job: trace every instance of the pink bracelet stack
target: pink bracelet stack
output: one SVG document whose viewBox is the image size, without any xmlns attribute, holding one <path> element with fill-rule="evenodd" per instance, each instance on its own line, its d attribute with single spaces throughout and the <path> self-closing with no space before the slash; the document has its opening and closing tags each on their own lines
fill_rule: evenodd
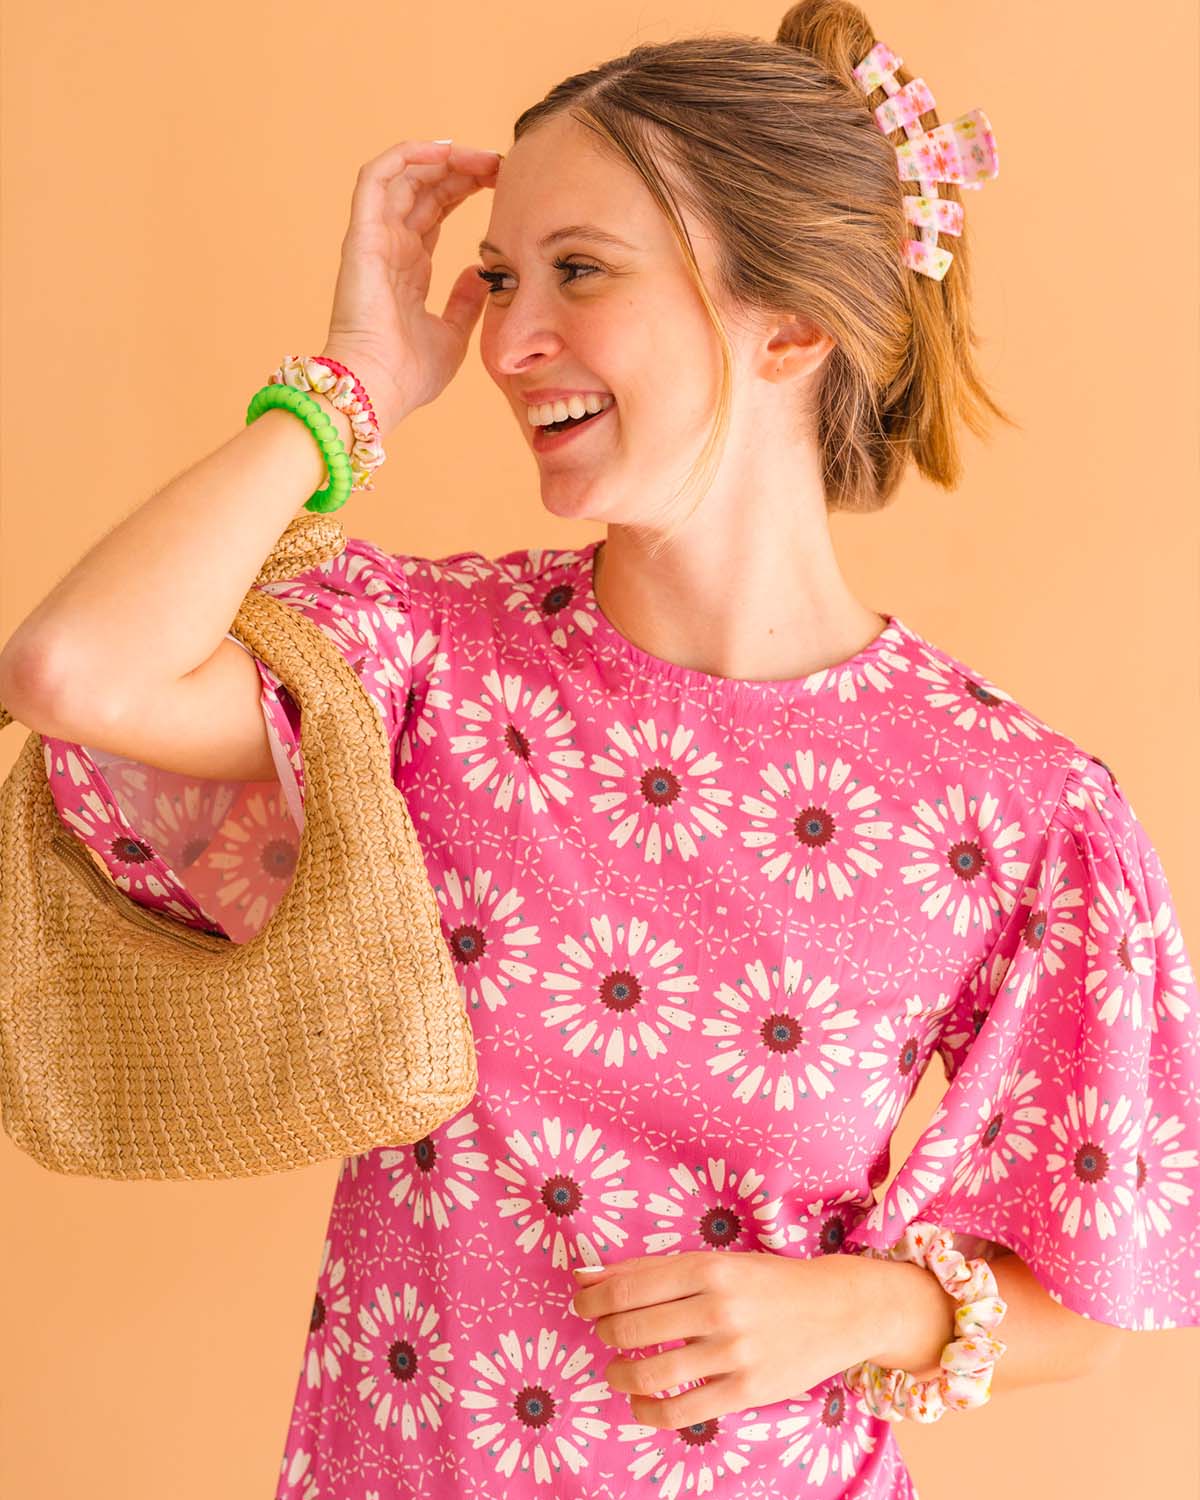
<svg viewBox="0 0 1200 1500">
<path fill-rule="evenodd" d="M 365 388 L 347 367 L 326 355 L 311 356 L 285 355 L 282 365 L 270 375 L 267 384 L 285 384 L 297 389 L 317 392 L 330 400 L 335 407 L 350 419 L 355 442 L 349 456 L 354 481 L 351 489 L 369 491 L 374 489 L 370 474 L 386 460 L 378 422 Z"/>
<path fill-rule="evenodd" d="M 864 1247 L 864 1253 L 878 1258 L 909 1261 L 927 1267 L 959 1305 L 955 1310 L 955 1339 L 943 1347 L 939 1374 L 922 1381 L 900 1369 L 886 1369 L 870 1361 L 859 1362 L 843 1372 L 843 1380 L 849 1390 L 862 1398 L 871 1413 L 893 1423 L 907 1418 L 928 1424 L 941 1418 L 947 1410 L 961 1410 L 982 1405 L 989 1399 L 995 1362 L 1008 1346 L 991 1334 L 1008 1309 L 1000 1297 L 994 1274 L 985 1259 L 968 1259 L 954 1246 L 953 1232 L 920 1220 L 909 1225 L 901 1239 L 887 1251 Z"/>
</svg>

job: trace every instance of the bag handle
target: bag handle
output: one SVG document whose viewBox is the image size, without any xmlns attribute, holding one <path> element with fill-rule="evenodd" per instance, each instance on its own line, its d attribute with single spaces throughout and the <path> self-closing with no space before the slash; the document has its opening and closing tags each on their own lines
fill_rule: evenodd
<svg viewBox="0 0 1200 1500">
<path fill-rule="evenodd" d="M 341 522 L 333 514 L 302 511 L 292 519 L 261 566 L 252 587 L 289 578 L 340 554 L 345 549 L 346 537 Z M 13 714 L 0 702 L 0 731 L 14 721 Z"/>
</svg>

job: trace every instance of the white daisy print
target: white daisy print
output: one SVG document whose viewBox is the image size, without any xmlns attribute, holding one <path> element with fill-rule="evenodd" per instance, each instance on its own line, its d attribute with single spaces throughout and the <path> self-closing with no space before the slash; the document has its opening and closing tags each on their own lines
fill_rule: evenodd
<svg viewBox="0 0 1200 1500">
<path fill-rule="evenodd" d="M 926 653 L 914 669 L 914 676 L 925 685 L 923 693 L 925 702 L 933 713 L 960 730 L 982 732 L 989 742 L 1004 743 L 1021 738 L 1032 743 L 1042 740 L 1045 727 L 999 687 L 950 659 L 943 659 Z"/>
<path fill-rule="evenodd" d="M 747 1103 L 762 1099 L 779 1112 L 793 1112 L 798 1100 L 811 1094 L 822 1100 L 835 1091 L 835 1076 L 853 1066 L 855 1053 L 849 1039 L 858 1024 L 858 1011 L 839 997 L 837 983 L 824 974 L 805 974 L 802 959 L 786 956 L 782 970 L 757 958 L 745 965 L 743 978 L 721 984 L 715 994 L 716 1014 L 704 1017 L 702 1034 L 716 1041 L 706 1063 L 713 1077 L 725 1081 L 735 1099 Z"/>
<path fill-rule="evenodd" d="M 336 1381 L 341 1378 L 344 1361 L 352 1348 L 352 1304 L 346 1288 L 346 1262 L 343 1254 L 333 1255 L 331 1239 L 325 1239 L 310 1321 L 309 1335 L 304 1356 L 304 1377 L 308 1388 L 318 1387 L 323 1380 Z"/>
<path fill-rule="evenodd" d="M 495 1201 L 498 1215 L 514 1232 L 514 1243 L 525 1255 L 538 1250 L 547 1253 L 550 1266 L 569 1270 L 574 1260 L 593 1264 L 624 1245 L 629 1231 L 621 1221 L 636 1208 L 637 1195 L 624 1182 L 631 1165 L 624 1151 L 604 1145 L 603 1132 L 594 1127 L 564 1128 L 560 1117 L 542 1117 L 539 1122 L 505 1137 L 509 1155 L 494 1162 L 493 1173 L 505 1185 L 503 1195 Z"/>
<path fill-rule="evenodd" d="M 858 1064 L 868 1075 L 862 1094 L 862 1105 L 874 1111 L 874 1125 L 882 1128 L 897 1121 L 922 1075 L 929 1029 L 953 1003 L 953 997 L 944 993 L 932 1010 L 923 995 L 908 995 L 898 1016 L 887 1011 L 874 1022 L 871 1044 L 859 1052 Z"/>
<path fill-rule="evenodd" d="M 357 555 L 347 557 L 344 569 L 318 573 L 313 579 L 286 580 L 264 584 L 261 591 L 295 607 L 311 621 L 317 618 L 321 632 L 348 662 L 384 724 L 388 723 L 396 691 L 408 678 L 408 664 L 411 660 L 411 621 L 407 613 L 392 602 L 396 597 L 390 585 L 373 570 L 378 565 Z"/>
<path fill-rule="evenodd" d="M 502 600 L 504 608 L 516 614 L 531 627 L 544 628 L 550 626 L 550 639 L 557 646 L 564 647 L 574 632 L 579 631 L 590 637 L 595 627 L 595 610 L 590 604 L 587 589 L 579 586 L 570 576 L 584 555 L 571 551 L 557 553 L 554 562 L 554 575 L 549 578 L 542 576 L 541 552 L 533 548 L 526 555 L 528 566 L 521 569 L 521 576 L 512 577 L 510 591 Z"/>
<path fill-rule="evenodd" d="M 412 643 L 411 668 L 405 667 L 405 679 L 409 684 L 405 699 L 398 745 L 398 762 L 401 767 L 409 766 L 419 749 L 431 745 L 437 734 L 437 715 L 446 713 L 452 706 L 453 696 L 448 686 L 439 686 L 440 681 L 449 680 L 451 657 L 440 646 L 441 635 L 427 629 Z M 420 710 L 415 713 L 416 693 L 412 684 L 415 680 L 422 683 Z"/>
<path fill-rule="evenodd" d="M 211 838 L 234 810 L 242 783 L 217 779 L 186 779 L 162 775 L 141 762 L 109 758 L 106 752 L 94 750 L 93 754 L 106 770 L 108 781 L 121 811 L 128 818 L 133 811 L 142 835 L 176 875 L 191 869 L 210 845 Z M 170 793 L 160 790 L 159 783 L 164 782 Z"/>
<path fill-rule="evenodd" d="M 1153 1237 L 1157 1242 L 1167 1239 L 1173 1231 L 1173 1220 L 1187 1210 L 1200 1183 L 1200 1150 L 1188 1139 L 1185 1123 L 1175 1114 L 1164 1116 L 1148 1101 L 1150 1113 L 1135 1160 L 1136 1196 L 1134 1210 L 1135 1233 L 1138 1244 L 1145 1247 Z"/>
<path fill-rule="evenodd" d="M 958 1156 L 959 1142 L 956 1136 L 943 1134 L 943 1126 L 948 1114 L 945 1094 L 940 1100 L 929 1122 L 883 1195 L 853 1229 L 887 1234 L 889 1244 L 894 1244 L 909 1223 L 920 1216 L 924 1205 L 940 1192 Z"/>
<path fill-rule="evenodd" d="M 443 1420 L 440 1408 L 450 1400 L 455 1389 L 445 1377 L 452 1358 L 452 1346 L 439 1329 L 440 1311 L 424 1302 L 413 1284 L 405 1281 L 398 1292 L 383 1283 L 357 1309 L 359 1332 L 351 1354 L 360 1367 L 356 1382 L 357 1396 L 371 1408 L 373 1424 L 385 1432 L 396 1428 L 403 1440 L 416 1440 L 419 1429 L 440 1428 Z"/>
<path fill-rule="evenodd" d="M 589 1456 L 611 1428 L 604 1414 L 615 1393 L 595 1367 L 595 1352 L 581 1340 L 567 1339 L 558 1327 L 542 1324 L 535 1334 L 523 1338 L 511 1328 L 499 1332 L 491 1348 L 478 1347 L 467 1360 L 476 1380 L 463 1388 L 459 1402 L 476 1426 L 467 1434 L 473 1449 L 493 1462 L 497 1476 L 530 1475 L 536 1484 L 551 1486 L 547 1493 L 588 1493 Z"/>
<path fill-rule="evenodd" d="M 490 1013 L 505 1005 L 514 986 L 528 985 L 537 970 L 535 965 L 527 961 L 531 950 L 540 943 L 538 924 L 527 921 L 524 896 L 517 887 L 494 885 L 492 872 L 477 867 L 465 885 L 457 869 L 450 867 L 434 888 L 447 940 L 470 1009 L 485 1005 Z"/>
<path fill-rule="evenodd" d="M 913 861 L 901 867 L 900 874 L 905 886 L 917 885 L 924 894 L 919 911 L 932 919 L 945 912 L 956 936 L 966 936 L 975 926 L 987 931 L 1014 909 L 1031 864 L 1015 853 L 1028 836 L 1015 820 L 1000 825 L 1000 799 L 988 792 L 981 797 L 965 794 L 962 784 L 946 788 L 946 796 L 918 802 L 914 810 L 918 821 L 902 828 L 898 839 L 914 851 Z"/>
<path fill-rule="evenodd" d="M 651 1192 L 645 1208 L 655 1219 L 657 1231 L 644 1237 L 645 1254 L 668 1253 L 709 1248 L 724 1251 L 773 1249 L 772 1236 L 778 1237 L 776 1222 L 781 1209 L 781 1198 L 771 1198 L 764 1189 L 765 1175 L 750 1167 L 739 1173 L 723 1156 L 708 1157 L 705 1165 L 678 1163 L 667 1172 L 675 1186 Z"/>
<path fill-rule="evenodd" d="M 324 1500 L 325 1492 L 313 1472 L 313 1453 L 306 1449 L 299 1448 L 289 1455 L 285 1454 L 281 1464 L 280 1477 L 275 1500 Z"/>
<path fill-rule="evenodd" d="M 1088 908 L 1086 945 L 1087 967 L 1084 992 L 1096 1006 L 1099 1020 L 1110 1027 L 1125 1017 L 1135 1029 L 1143 1025 L 1142 998 L 1155 973 L 1155 946 L 1152 925 L 1138 917 L 1138 902 L 1124 881 L 1112 886 L 1097 871 L 1092 900 Z"/>
<path fill-rule="evenodd" d="M 767 880 L 786 879 L 797 897 L 810 902 L 817 892 L 828 892 L 839 900 L 853 895 L 863 877 L 875 878 L 881 870 L 880 843 L 892 837 L 892 822 L 880 818 L 880 794 L 851 775 L 851 763 L 836 757 L 828 764 L 811 750 L 797 748 L 791 761 L 760 766 L 761 790 L 743 795 L 739 809 L 750 818 L 751 827 L 742 831 L 744 846 L 756 852 Z"/>
<path fill-rule="evenodd" d="M 564 805 L 573 794 L 570 772 L 582 768 L 582 751 L 570 748 L 575 720 L 562 706 L 558 692 L 546 683 L 527 685 L 521 673 L 503 676 L 492 669 L 482 678 L 480 698 L 461 701 L 457 715 L 473 726 L 471 732 L 451 737 L 451 751 L 469 767 L 463 779 L 471 790 L 485 786 L 497 811 L 507 811 L 514 803 L 526 801 L 536 813 L 545 813 L 552 801 Z"/>
<path fill-rule="evenodd" d="M 836 699 L 842 703 L 855 703 L 860 696 L 890 692 L 896 687 L 896 674 L 907 674 L 911 665 L 904 649 L 906 638 L 904 629 L 898 620 L 893 619 L 876 638 L 872 645 L 847 662 L 815 672 L 803 682 L 804 689 L 813 696 L 824 694 L 832 685 L 836 690 Z"/>
<path fill-rule="evenodd" d="M 1085 1086 L 1081 1093 L 1074 1091 L 1067 1095 L 1065 1113 L 1052 1117 L 1045 1159 L 1049 1207 L 1059 1216 L 1063 1232 L 1075 1238 L 1082 1227 L 1095 1232 L 1102 1241 L 1117 1233 L 1117 1220 L 1134 1210 L 1136 1191 L 1136 1153 L 1141 1139 L 1141 1121 L 1136 1115 L 1133 1100 L 1123 1094 L 1111 1101 L 1100 1096 L 1096 1086 Z"/>
<path fill-rule="evenodd" d="M 487 1167 L 487 1157 L 480 1145 L 480 1125 L 469 1108 L 414 1143 L 395 1148 L 378 1147 L 378 1161 L 388 1185 L 387 1195 L 391 1203 L 406 1210 L 406 1223 L 419 1230 L 428 1227 L 440 1232 L 449 1230 L 453 1213 L 462 1212 L 469 1218 L 475 1212 L 479 1196 L 476 1184 Z"/>
<path fill-rule="evenodd" d="M 607 818 L 612 825 L 609 836 L 621 850 L 631 843 L 648 863 L 661 863 L 665 850 L 685 861 L 697 857 L 701 840 L 724 836 L 726 825 L 713 809 L 730 807 L 733 793 L 717 781 L 723 762 L 710 750 L 702 750 L 695 742 L 695 730 L 680 724 L 671 729 L 660 729 L 653 719 L 644 719 L 631 728 L 618 720 L 607 725 L 605 752 L 591 756 L 591 770 L 599 776 L 604 790 L 591 796 L 592 811 Z"/>
<path fill-rule="evenodd" d="M 238 802 L 236 815 L 225 819 L 201 862 L 200 870 L 214 873 L 220 880 L 210 898 L 223 925 L 236 913 L 249 936 L 260 931 L 277 907 L 294 876 L 298 850 L 297 834 L 277 782 L 274 790 L 248 790 Z"/>
<path fill-rule="evenodd" d="M 995 1093 L 977 1103 L 973 1122 L 962 1130 L 959 1157 L 953 1168 L 951 1190 L 974 1198 L 1007 1181 L 1014 1171 L 1019 1173 L 1038 1156 L 1038 1141 L 1044 1138 L 1047 1110 L 1037 1102 L 1043 1079 L 1034 1071 L 1014 1062 Z"/>
<path fill-rule="evenodd" d="M 208 917 L 166 870 L 166 882 L 152 868 L 158 853 L 147 841 L 134 836 L 117 806 L 93 789 L 93 772 L 69 745 L 56 766 L 51 745 L 43 739 L 43 759 L 48 777 L 54 774 L 68 780 L 72 790 L 64 795 L 57 813 L 64 826 L 95 850 L 94 858 L 102 859 L 116 887 L 133 898 L 173 916 L 190 922 L 197 914 Z"/>
<path fill-rule="evenodd" d="M 695 1496 L 718 1496 L 729 1491 L 729 1485 L 740 1484 L 747 1470 L 764 1459 L 763 1446 L 772 1440 L 771 1424 L 754 1409 L 690 1424 L 678 1429 L 664 1429 L 630 1421 L 618 1425 L 614 1436 L 631 1450 L 626 1472 L 632 1482 L 651 1486 L 645 1492 L 661 1500 L 689 1500 Z M 778 1493 L 772 1479 L 768 1477 L 769 1488 L 762 1491 L 763 1500 Z M 689 1382 L 688 1389 L 699 1383 Z"/>
<path fill-rule="evenodd" d="M 1059 855 L 1052 855 L 1043 864 L 1043 880 L 1038 892 L 1027 886 L 1019 900 L 1030 908 L 1021 932 L 1018 950 L 1010 957 L 1006 957 L 1000 978 L 1014 1007 L 1022 1008 L 1031 995 L 1038 993 L 1043 974 L 1054 977 L 1073 965 L 1080 952 L 1084 934 L 1082 914 L 1085 898 L 1081 888 L 1068 884 L 1068 862 Z"/>
<path fill-rule="evenodd" d="M 323 633 L 384 717 L 378 747 L 409 813 L 479 1063 L 477 1095 L 416 1138 L 382 1128 L 348 1136 L 320 1256 L 298 1317 L 302 1358 L 276 1500 L 524 1500 L 652 1494 L 655 1500 L 813 1500 L 904 1486 L 903 1462 L 880 1422 L 835 1372 L 773 1403 L 754 1391 L 712 1420 L 683 1424 L 607 1385 L 614 1352 L 571 1307 L 580 1262 L 604 1265 L 618 1294 L 632 1261 L 674 1255 L 772 1254 L 806 1261 L 894 1248 L 906 1225 L 932 1221 L 973 1261 L 1008 1248 L 1066 1308 L 1125 1329 L 1200 1324 L 1200 994 L 1162 863 L 1111 770 L 998 688 L 888 615 L 887 629 L 841 666 L 780 681 L 725 678 L 657 657 L 628 638 L 596 605 L 593 569 L 603 542 L 431 559 L 391 554 L 349 537 L 343 554 L 268 589 Z M 63 830 L 144 909 L 239 940 L 295 879 L 304 794 L 300 703 L 242 641 L 257 668 L 275 779 L 204 781 L 44 735 L 46 786 Z M 61 1033 L 64 997 L 28 966 L 17 996 Z M 944 1099 L 912 1120 L 917 1083 L 935 1061 L 945 1068 Z M 123 949 L 134 988 L 140 947 L 134 921 Z M 671 1358 L 672 1341 L 627 1352 Z M 36 863 L 55 895 L 58 861 Z M 356 872 L 377 886 L 387 868 Z"/>
<path fill-rule="evenodd" d="M 1165 1032 L 1183 1023 L 1192 1011 L 1188 997 L 1196 995 L 1196 978 L 1185 945 L 1180 925 L 1170 901 L 1159 898 L 1155 909 L 1152 927 L 1157 953 L 1155 980 L 1152 990 L 1153 998 L 1151 1008 L 1152 1030 Z"/>
<path fill-rule="evenodd" d="M 1109 767 L 1097 757 L 1083 753 L 1072 758 L 1068 775 L 1063 787 L 1062 800 L 1064 805 L 1078 812 L 1098 814 L 1100 823 L 1118 829 L 1121 820 L 1115 815 L 1113 790 L 1115 786 L 1115 778 Z M 1100 765 L 1107 776 L 1097 776 L 1093 768 L 1093 762 Z M 1113 785 L 1108 785 L 1108 779 L 1112 780 Z"/>
<path fill-rule="evenodd" d="M 791 1485 L 802 1479 L 820 1492 L 832 1478 L 847 1485 L 859 1471 L 864 1457 L 873 1451 L 877 1438 L 873 1430 L 875 1423 L 863 1401 L 850 1392 L 839 1374 L 813 1388 L 807 1398 L 787 1401 L 785 1408 L 787 1414 L 775 1421 L 775 1436 L 783 1443 L 778 1459 Z"/>
<path fill-rule="evenodd" d="M 794 1221 L 788 1224 L 780 1245 L 792 1247 L 790 1252 L 802 1258 L 840 1252 L 852 1224 L 861 1218 L 862 1200 L 858 1189 L 848 1188 L 833 1197 L 823 1197 L 805 1204 Z"/>
<path fill-rule="evenodd" d="M 569 936 L 560 942 L 561 970 L 544 974 L 541 986 L 552 993 L 553 1004 L 543 1008 L 542 1019 L 565 1051 L 575 1057 L 598 1055 L 606 1066 L 621 1068 L 629 1057 L 641 1054 L 651 1061 L 667 1053 L 673 1034 L 690 1032 L 696 1017 L 685 997 L 697 993 L 698 976 L 684 971 L 681 946 L 672 939 L 655 937 L 649 920 L 633 917 L 616 924 L 606 912 L 593 917 L 584 936 Z"/>
</svg>

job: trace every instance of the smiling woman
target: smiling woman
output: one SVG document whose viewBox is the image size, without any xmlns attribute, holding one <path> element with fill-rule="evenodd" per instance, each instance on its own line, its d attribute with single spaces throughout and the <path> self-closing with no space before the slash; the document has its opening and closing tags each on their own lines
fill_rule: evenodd
<svg viewBox="0 0 1200 1500">
<path fill-rule="evenodd" d="M 923 80 L 908 75 L 849 0 L 800 0 L 769 41 L 732 33 L 645 45 L 564 80 L 520 116 L 502 162 L 467 147 L 408 142 L 363 167 L 344 248 L 331 347 L 304 372 L 374 442 L 354 381 L 369 391 L 382 430 L 445 389 L 479 321 L 479 356 L 529 444 L 545 511 L 605 529 L 588 544 L 423 556 L 358 538 L 314 568 L 260 582 L 255 572 L 322 467 L 291 414 L 270 413 L 114 533 L 63 588 L 35 699 L 57 815 L 140 905 L 253 941 L 293 880 L 295 835 L 310 807 L 301 710 L 273 668 L 255 657 L 259 702 L 232 695 L 213 654 L 247 587 L 263 588 L 328 634 L 381 716 L 395 785 L 411 814 L 477 1046 L 479 1093 L 419 1142 L 384 1141 L 341 1162 L 276 1496 L 473 1495 L 914 1500 L 893 1422 L 936 1405 L 904 1405 L 915 1377 L 977 1396 L 1044 1378 L 1050 1352 L 1074 1374 L 1107 1360 L 1115 1334 L 1200 1324 L 1200 999 L 1165 870 L 1124 786 L 1104 761 L 897 615 L 855 598 L 832 547 L 830 513 L 882 509 L 909 469 L 949 489 L 961 474 L 959 425 L 1002 416 L 975 370 L 961 196 L 901 170 L 979 172 L 996 161 L 976 111 L 942 129 Z M 451 205 L 491 188 L 483 265 L 464 268 L 439 319 L 427 311 L 431 242 Z M 887 1180 L 899 1122 L 931 1065 L 946 1079 L 938 1106 Z M 132 575 L 164 628 L 148 642 L 125 606 Z M 604 1266 L 576 1296 L 572 1270 Z"/>
<path fill-rule="evenodd" d="M 410 783 L 422 809 L 485 1059 L 481 1109 L 433 1143 L 435 1155 L 489 1141 L 495 1188 L 470 1202 L 487 1247 L 475 1258 L 453 1216 L 424 1244 L 444 1279 L 436 1306 L 467 1379 L 441 1407 L 445 1445 L 516 1499 L 543 1474 L 587 1495 L 660 1494 L 664 1483 L 730 1500 L 767 1492 L 898 1500 L 913 1490 L 873 1386 L 846 1377 L 882 1360 L 912 1361 L 888 1373 L 985 1396 L 1002 1342 L 983 1339 L 1012 1302 L 1010 1387 L 1082 1372 L 1110 1359 L 1116 1331 L 1200 1319 L 1192 1280 L 1195 1166 L 1171 1157 L 1169 1118 L 1200 1127 L 1189 1093 L 1168 1083 L 1164 1048 L 1196 1048 L 1195 996 L 1161 866 L 1122 791 L 1101 762 L 895 617 L 859 605 L 840 576 L 829 538 L 830 511 L 878 509 L 893 497 L 909 462 L 948 489 L 961 473 L 956 421 L 999 415 L 973 367 L 966 235 L 943 279 L 915 276 L 903 256 L 906 196 L 893 147 L 852 72 L 877 43 L 855 6 L 816 0 L 790 9 L 774 45 L 732 35 L 645 46 L 564 81 L 520 117 L 497 177 L 478 275 L 487 285 L 479 354 L 537 455 L 542 502 L 551 513 L 605 524 L 601 543 L 407 567 L 436 578 L 445 706 Z M 458 871 L 448 839 L 436 843 L 437 796 L 458 778 L 475 796 L 502 864 Z M 950 1083 L 941 1107 L 876 1201 L 896 1120 L 935 1053 Z M 887 1254 L 927 1220 L 963 1249 L 964 1299 Z M 299 1392 L 288 1452 L 335 1456 L 354 1441 L 331 1392 Z M 1185 1208 L 1151 1250 L 1129 1191 L 1133 1180 Z M 406 1157 L 365 1158 L 347 1199 L 375 1205 Z M 605 1266 L 571 1308 L 596 1326 L 553 1325 L 566 1267 Z M 362 1285 L 395 1286 L 410 1262 L 355 1248 Z M 535 1292 L 520 1307 L 495 1305 L 497 1264 Z M 1154 1115 L 1164 1134 L 1148 1156 L 1124 1122 Z M 900 73 L 911 106 L 932 129 L 933 105 Z M 1107 1166 L 1079 1185 L 1082 1158 Z M 1132 1019 L 1153 1011 L 1169 1036 Z"/>
<path fill-rule="evenodd" d="M 759 42 L 731 36 L 641 48 L 562 82 L 519 117 L 497 189 L 492 231 L 511 251 L 486 236 L 479 249 L 505 258 L 528 237 L 510 208 L 536 211 L 544 200 L 601 204 L 607 211 L 534 237 L 529 252 L 535 259 L 566 239 L 634 251 L 610 226 L 632 222 L 655 270 L 689 283 L 694 306 L 720 345 L 719 384 L 702 408 L 716 414 L 701 459 L 672 499 L 710 493 L 713 463 L 730 434 L 732 383 L 738 352 L 730 342 L 731 327 L 801 309 L 829 336 L 828 367 L 814 395 L 811 426 L 820 436 L 822 480 L 830 509 L 874 510 L 888 501 L 910 458 L 930 480 L 952 489 L 962 472 L 954 423 L 960 417 L 980 433 L 983 412 L 1010 421 L 987 393 L 972 362 L 966 238 L 958 229 L 955 277 L 917 286 L 898 264 L 896 234 L 902 197 L 893 151 L 862 104 L 847 61 L 870 29 L 861 20 L 852 46 L 845 6 L 794 6 L 776 40 L 795 49 L 791 69 L 780 69 Z M 669 57 L 673 66 L 709 67 L 724 82 L 739 66 L 755 74 L 753 114 L 718 136 L 706 128 L 711 101 L 665 84 L 655 70 Z M 657 309 L 649 328 L 680 327 L 657 277 L 631 316 Z M 661 358 L 648 362 L 645 379 L 661 383 Z M 577 195 L 560 191 L 567 175 L 585 188 Z M 950 185 L 941 195 L 951 205 L 957 190 Z M 943 337 L 947 323 L 960 331 L 953 340 Z M 503 372 L 484 355 L 494 378 Z M 692 513 L 679 508 L 675 527 Z M 818 112 L 823 132 L 809 128 Z"/>
</svg>

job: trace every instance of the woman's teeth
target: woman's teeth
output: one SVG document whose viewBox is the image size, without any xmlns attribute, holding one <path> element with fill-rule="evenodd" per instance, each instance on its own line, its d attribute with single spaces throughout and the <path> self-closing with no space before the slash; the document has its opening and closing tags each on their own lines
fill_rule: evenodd
<svg viewBox="0 0 1200 1500">
<path fill-rule="evenodd" d="M 528 406 L 527 419 L 531 426 L 545 426 L 563 422 L 570 418 L 578 419 L 588 415 L 596 414 L 613 404 L 615 398 L 609 395 L 600 396 L 591 392 L 585 396 L 573 396 L 565 400 L 560 400 Z"/>
</svg>

